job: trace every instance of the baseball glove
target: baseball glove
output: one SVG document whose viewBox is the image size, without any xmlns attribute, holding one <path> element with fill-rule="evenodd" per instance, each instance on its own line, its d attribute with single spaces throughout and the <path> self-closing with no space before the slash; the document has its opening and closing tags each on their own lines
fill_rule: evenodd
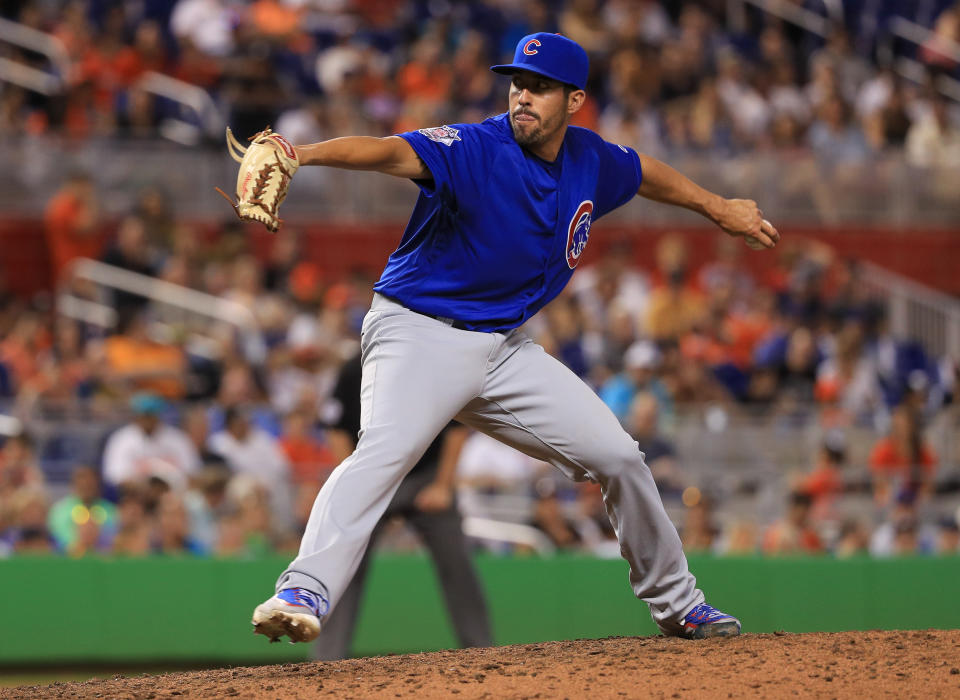
<svg viewBox="0 0 960 700">
<path fill-rule="evenodd" d="M 271 232 L 277 232 L 282 221 L 278 216 L 279 205 L 285 200 L 291 179 L 299 167 L 297 154 L 290 142 L 280 135 L 275 133 L 268 127 L 249 139 L 251 145 L 244 147 L 235 137 L 228 126 L 226 132 L 227 149 L 232 158 L 240 164 L 236 188 L 237 198 L 236 203 L 218 187 L 214 188 L 228 200 L 241 220 L 261 222 Z"/>
</svg>

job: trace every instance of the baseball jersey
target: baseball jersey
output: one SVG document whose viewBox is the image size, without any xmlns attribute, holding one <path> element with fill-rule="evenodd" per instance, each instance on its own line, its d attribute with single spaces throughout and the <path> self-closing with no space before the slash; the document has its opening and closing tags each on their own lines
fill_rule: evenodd
<svg viewBox="0 0 960 700">
<path fill-rule="evenodd" d="M 461 321 L 468 330 L 494 332 L 516 328 L 534 315 L 564 288 L 583 254 L 593 221 L 630 200 L 638 190 L 642 176 L 639 155 L 632 149 L 607 142 L 590 130 L 569 126 L 556 160 L 549 163 L 521 147 L 514 139 L 507 113 L 473 124 L 456 124 L 400 134 L 413 148 L 433 175 L 430 180 L 417 180 L 421 192 L 397 250 L 391 256 L 374 290 L 414 310 Z"/>
</svg>

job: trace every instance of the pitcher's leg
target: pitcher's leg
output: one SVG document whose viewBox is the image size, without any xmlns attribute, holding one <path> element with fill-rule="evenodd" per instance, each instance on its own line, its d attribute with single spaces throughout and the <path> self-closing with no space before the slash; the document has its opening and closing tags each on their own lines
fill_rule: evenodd
<svg viewBox="0 0 960 700">
<path fill-rule="evenodd" d="M 362 389 L 362 432 L 355 452 L 338 466 L 320 491 L 311 512 L 298 555 L 277 581 L 277 590 L 299 587 L 325 595 L 333 607 L 357 569 L 370 535 L 400 483 L 444 425 L 468 401 L 479 392 L 492 344 L 487 335 L 453 330 L 443 324 L 392 304 L 364 329 Z"/>
<path fill-rule="evenodd" d="M 503 356 L 488 375 L 483 393 L 458 415 L 458 419 L 536 458 L 549 462 L 574 479 L 592 478 L 602 486 L 606 509 L 619 541 L 622 554 L 630 565 L 630 579 L 634 593 L 649 604 L 654 621 L 671 633 L 685 614 L 704 600 L 687 565 L 676 528 L 667 516 L 650 472 L 635 442 L 622 428 L 614 415 L 592 390 L 552 356 L 518 332 L 505 344 Z"/>
</svg>

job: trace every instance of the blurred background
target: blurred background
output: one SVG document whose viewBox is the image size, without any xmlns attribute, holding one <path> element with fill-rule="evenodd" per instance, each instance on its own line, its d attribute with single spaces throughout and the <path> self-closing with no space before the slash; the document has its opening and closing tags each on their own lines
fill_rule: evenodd
<svg viewBox="0 0 960 700">
<path fill-rule="evenodd" d="M 213 186 L 232 191 L 237 168 L 222 148 L 225 125 L 244 137 L 269 125 L 298 144 L 353 134 L 383 135 L 446 123 L 476 121 L 505 110 L 507 81 L 489 72 L 527 32 L 559 30 L 591 54 L 588 100 L 574 122 L 666 161 L 721 195 L 755 198 L 784 236 L 775 252 L 751 253 L 683 211 L 637 200 L 598 223 L 579 271 L 565 292 L 527 325 L 526 331 L 593 387 L 639 443 L 711 602 L 741 615 L 752 631 L 959 625 L 944 587 L 960 573 L 960 417 L 955 402 L 960 334 L 960 3 L 944 0 L 577 0 L 563 1 L 231 0 L 13 0 L 0 4 L 0 534 L 5 627 L 0 663 L 9 673 L 35 665 L 188 663 L 301 659 L 309 651 L 271 648 L 247 639 L 246 619 L 295 551 L 315 493 L 339 461 L 329 433 L 344 409 L 331 395 L 340 369 L 354 354 L 372 286 L 402 231 L 418 190 L 411 183 L 382 176 L 304 168 L 296 175 L 278 235 L 237 222 Z M 463 444 L 453 487 L 487 592 L 496 643 L 654 632 L 645 610 L 630 598 L 625 567 L 595 486 L 575 483 L 480 434 Z M 384 527 L 354 653 L 410 651 L 454 645 L 428 562 L 411 529 L 400 521 Z M 48 618 L 15 602 L 23 589 L 62 601 Z M 184 612 L 212 622 L 202 633 L 184 634 Z"/>
</svg>

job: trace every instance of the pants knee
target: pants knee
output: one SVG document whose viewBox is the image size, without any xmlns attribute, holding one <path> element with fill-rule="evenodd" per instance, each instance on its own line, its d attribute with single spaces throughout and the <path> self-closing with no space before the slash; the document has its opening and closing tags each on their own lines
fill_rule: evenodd
<svg viewBox="0 0 960 700">
<path fill-rule="evenodd" d="M 636 442 L 629 438 L 609 447 L 599 459 L 590 465 L 588 470 L 592 476 L 602 483 L 611 479 L 618 479 L 628 473 L 634 473 L 639 470 L 649 470 L 643 459 Z"/>
</svg>

